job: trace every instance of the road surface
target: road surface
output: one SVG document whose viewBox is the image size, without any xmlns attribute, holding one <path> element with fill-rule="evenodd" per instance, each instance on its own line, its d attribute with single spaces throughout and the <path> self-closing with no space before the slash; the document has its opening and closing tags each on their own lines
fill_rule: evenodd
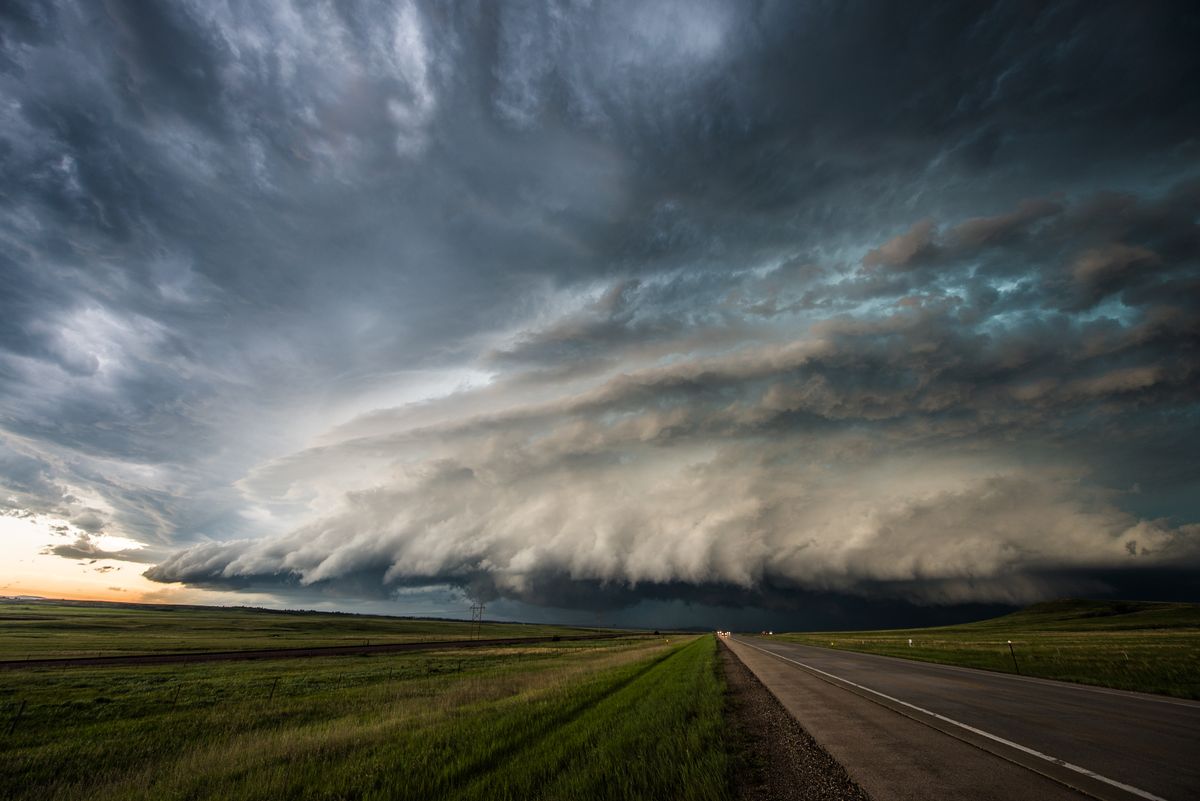
<svg viewBox="0 0 1200 801">
<path fill-rule="evenodd" d="M 1157 696 L 793 644 L 769 638 L 737 637 L 724 640 L 814 737 L 876 801 L 892 799 L 1079 799 L 1084 798 L 1183 801 L 1200 798 L 1200 703 Z"/>
</svg>

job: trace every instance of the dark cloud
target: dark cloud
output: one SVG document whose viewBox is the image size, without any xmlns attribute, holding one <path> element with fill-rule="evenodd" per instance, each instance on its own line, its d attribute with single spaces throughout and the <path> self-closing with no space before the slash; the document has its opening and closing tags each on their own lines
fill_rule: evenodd
<svg viewBox="0 0 1200 801">
<path fill-rule="evenodd" d="M 935 224 L 932 219 L 927 218 L 916 223 L 906 232 L 890 239 L 879 247 L 869 251 L 863 259 L 864 266 L 872 267 L 881 265 L 886 267 L 901 268 L 929 259 L 935 252 L 934 240 Z"/>
<path fill-rule="evenodd" d="M 706 2 L 319 5 L 281 1 L 251 6 L 61 2 L 0 8 L 0 462 L 0 507 L 174 550 L 150 577 L 297 597 L 383 597 L 428 582 L 540 605 L 783 603 L 787 597 L 891 595 L 926 603 L 1037 598 L 1123 571 L 1165 570 L 1167 556 L 1191 564 L 1197 478 L 1182 443 L 1196 440 L 1200 184 L 1198 15 L 1190 4 L 1073 3 L 807 4 Z M 1026 493 L 1037 500 L 1038 524 L 1001 508 Z M 856 508 L 866 524 L 838 523 L 838 508 Z"/>
<path fill-rule="evenodd" d="M 151 563 L 155 561 L 155 557 L 138 549 L 107 550 L 99 546 L 93 538 L 86 533 L 82 533 L 74 541 L 68 544 L 48 545 L 41 553 L 71 559 L 82 559 L 89 560 L 89 564 L 99 560 L 112 560 L 137 563 Z M 118 569 L 111 565 L 96 569 L 101 572 Z"/>
<path fill-rule="evenodd" d="M 963 250 L 1008 243 L 1028 231 L 1030 227 L 1039 221 L 1059 214 L 1064 210 L 1061 203 L 1046 199 L 1030 199 L 1021 201 L 1013 211 L 994 216 L 970 218 L 953 227 L 946 236 L 952 247 Z"/>
<path fill-rule="evenodd" d="M 222 120 L 219 109 L 214 107 L 223 93 L 219 70 L 229 56 L 224 50 L 224 42 L 212 35 L 187 6 L 179 5 L 146 7 L 126 0 L 106 0 L 103 7 L 111 25 L 117 56 L 112 65 L 114 85 L 120 88 L 131 111 L 140 116 L 164 112 L 177 113 L 210 126 L 221 127 Z"/>
</svg>

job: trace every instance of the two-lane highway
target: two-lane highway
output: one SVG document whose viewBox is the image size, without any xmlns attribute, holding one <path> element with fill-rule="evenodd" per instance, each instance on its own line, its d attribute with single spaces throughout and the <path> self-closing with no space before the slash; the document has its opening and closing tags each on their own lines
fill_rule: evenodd
<svg viewBox="0 0 1200 801">
<path fill-rule="evenodd" d="M 833 754 L 874 798 L 1045 798 L 1074 796 L 1067 786 L 1102 799 L 1165 799 L 1171 801 L 1200 798 L 1200 703 L 1169 698 L 794 644 L 767 638 L 734 638 L 726 642 L 824 747 Z"/>
</svg>

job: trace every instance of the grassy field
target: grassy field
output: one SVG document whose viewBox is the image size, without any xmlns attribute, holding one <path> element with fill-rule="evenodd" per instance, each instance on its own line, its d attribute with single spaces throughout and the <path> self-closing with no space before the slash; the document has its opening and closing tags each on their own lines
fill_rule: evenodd
<svg viewBox="0 0 1200 801">
<path fill-rule="evenodd" d="M 965 625 L 921 629 L 781 634 L 777 638 L 814 645 L 1041 677 L 1200 700 L 1200 605 L 1138 602 L 1058 601 L 1035 605 L 1010 615 Z"/>
<path fill-rule="evenodd" d="M 162 667 L 43 669 L 0 673 L 0 798 L 11 799 L 358 799 L 722 799 L 730 796 L 722 723 L 723 686 L 716 667 L 713 636 L 529 644 L 518 647 Z"/>
<path fill-rule="evenodd" d="M 61 656 L 83 656 L 211 650 L 241 650 L 311 646 L 461 639 L 471 639 L 476 631 L 470 622 L 308 612 L 291 612 L 246 608 L 148 606 L 96 603 L 0 602 L 0 660 Z M 554 626 L 484 622 L 479 630 L 479 637 L 513 637 L 588 633 L 588 630 Z"/>
</svg>

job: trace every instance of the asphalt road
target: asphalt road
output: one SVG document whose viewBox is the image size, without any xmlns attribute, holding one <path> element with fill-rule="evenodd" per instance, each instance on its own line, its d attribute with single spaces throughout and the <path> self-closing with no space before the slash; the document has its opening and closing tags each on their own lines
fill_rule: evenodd
<svg viewBox="0 0 1200 801">
<path fill-rule="evenodd" d="M 1172 801 L 1200 798 L 1200 703 L 1169 698 L 793 644 L 758 637 L 726 640 L 730 647 L 874 799 L 1077 799 L 1087 796 L 1104 799 L 1166 799 Z"/>
<path fill-rule="evenodd" d="M 285 648 L 224 651 L 202 651 L 166 653 L 127 654 L 107 656 L 48 658 L 0 661 L 0 670 L 12 670 L 53 667 L 69 668 L 74 667 L 131 666 L 206 662 L 304 658 L 346 655 L 367 655 L 381 653 L 519 645 L 547 642 L 608 639 L 638 635 L 629 633 L 570 635 L 390 643 Z"/>
</svg>

